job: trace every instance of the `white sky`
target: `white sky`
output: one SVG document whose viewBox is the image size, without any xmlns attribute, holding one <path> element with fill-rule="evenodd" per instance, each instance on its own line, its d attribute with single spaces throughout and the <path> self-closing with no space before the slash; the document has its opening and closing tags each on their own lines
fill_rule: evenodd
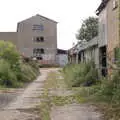
<svg viewBox="0 0 120 120">
<path fill-rule="evenodd" d="M 6 31 L 16 31 L 17 23 L 18 22 L 34 15 L 39 14 L 52 19 L 58 22 L 58 48 L 64 49 L 68 49 L 72 47 L 73 42 L 76 42 L 75 34 L 76 34 L 78 29 L 80 28 L 82 21 L 83 20 L 88 17 L 91 16 L 95 16 L 95 11 L 99 5 L 101 1 L 102 0 L 0 0 L 0 30 L 1 32 Z"/>
</svg>

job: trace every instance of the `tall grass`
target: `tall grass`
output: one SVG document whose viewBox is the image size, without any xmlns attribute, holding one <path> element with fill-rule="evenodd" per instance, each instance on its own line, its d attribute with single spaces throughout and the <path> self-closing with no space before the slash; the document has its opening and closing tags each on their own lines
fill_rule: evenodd
<svg viewBox="0 0 120 120">
<path fill-rule="evenodd" d="M 104 114 L 104 116 L 105 120 L 119 120 L 120 118 L 120 70 L 118 70 L 114 72 L 110 80 L 110 78 L 103 78 L 100 83 L 93 86 L 87 87 L 83 87 L 79 88 L 79 95 L 82 97 L 84 97 L 88 100 L 86 101 L 92 102 L 99 106 L 102 111 Z"/>
<path fill-rule="evenodd" d="M 66 67 L 65 66 L 63 70 L 64 72 L 65 80 L 69 87 L 78 87 L 82 85 L 87 86 L 89 86 L 96 83 L 98 78 L 98 73 L 93 62 L 88 62 L 90 63 L 82 63 L 78 64 L 68 65 Z"/>
</svg>

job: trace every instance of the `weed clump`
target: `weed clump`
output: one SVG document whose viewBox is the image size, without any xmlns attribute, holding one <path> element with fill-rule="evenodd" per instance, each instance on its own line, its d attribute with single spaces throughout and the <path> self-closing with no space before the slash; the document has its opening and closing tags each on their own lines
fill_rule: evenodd
<svg viewBox="0 0 120 120">
<path fill-rule="evenodd" d="M 90 63 L 83 63 L 71 65 L 69 65 L 63 68 L 63 70 L 66 82 L 68 85 L 68 86 L 73 87 L 78 87 L 82 85 L 85 86 L 90 86 L 94 84 L 96 84 L 98 77 L 98 73 L 93 62 L 88 62 Z"/>
</svg>

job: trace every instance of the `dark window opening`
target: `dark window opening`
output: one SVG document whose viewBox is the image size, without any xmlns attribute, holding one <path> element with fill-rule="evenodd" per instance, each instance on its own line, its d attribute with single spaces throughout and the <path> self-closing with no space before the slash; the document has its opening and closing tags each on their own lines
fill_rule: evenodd
<svg viewBox="0 0 120 120">
<path fill-rule="evenodd" d="M 41 49 L 41 53 L 44 54 L 44 49 Z"/>
<path fill-rule="evenodd" d="M 43 58 L 41 57 L 36 57 L 38 61 L 39 60 L 43 60 Z"/>
<path fill-rule="evenodd" d="M 36 42 L 40 42 L 39 37 L 36 37 Z"/>
<path fill-rule="evenodd" d="M 43 48 L 39 49 L 41 48 L 34 48 L 33 50 L 33 54 L 44 54 L 45 52 Z"/>
<path fill-rule="evenodd" d="M 44 37 L 40 37 L 40 41 L 43 42 L 44 42 Z"/>
<path fill-rule="evenodd" d="M 100 49 L 100 58 L 101 72 L 102 76 L 106 77 L 107 75 L 107 57 L 106 46 L 102 47 Z"/>
<path fill-rule="evenodd" d="M 42 36 L 40 37 L 34 37 L 34 42 L 44 42 L 44 37 Z"/>
</svg>

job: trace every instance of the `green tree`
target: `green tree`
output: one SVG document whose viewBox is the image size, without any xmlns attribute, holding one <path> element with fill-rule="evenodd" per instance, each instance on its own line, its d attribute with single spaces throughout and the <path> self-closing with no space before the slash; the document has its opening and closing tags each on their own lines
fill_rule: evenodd
<svg viewBox="0 0 120 120">
<path fill-rule="evenodd" d="M 92 39 L 98 35 L 98 18 L 92 17 L 91 17 L 87 18 L 87 19 L 83 21 L 81 28 L 79 29 L 77 34 L 76 37 L 78 40 L 84 40 L 88 41 Z"/>
<path fill-rule="evenodd" d="M 0 40 L 0 59 L 3 59 L 10 63 L 12 65 L 14 65 L 18 63 L 20 58 L 20 56 L 17 50 L 15 44 L 14 46 L 11 42 L 7 42 L 3 40 Z"/>
</svg>

